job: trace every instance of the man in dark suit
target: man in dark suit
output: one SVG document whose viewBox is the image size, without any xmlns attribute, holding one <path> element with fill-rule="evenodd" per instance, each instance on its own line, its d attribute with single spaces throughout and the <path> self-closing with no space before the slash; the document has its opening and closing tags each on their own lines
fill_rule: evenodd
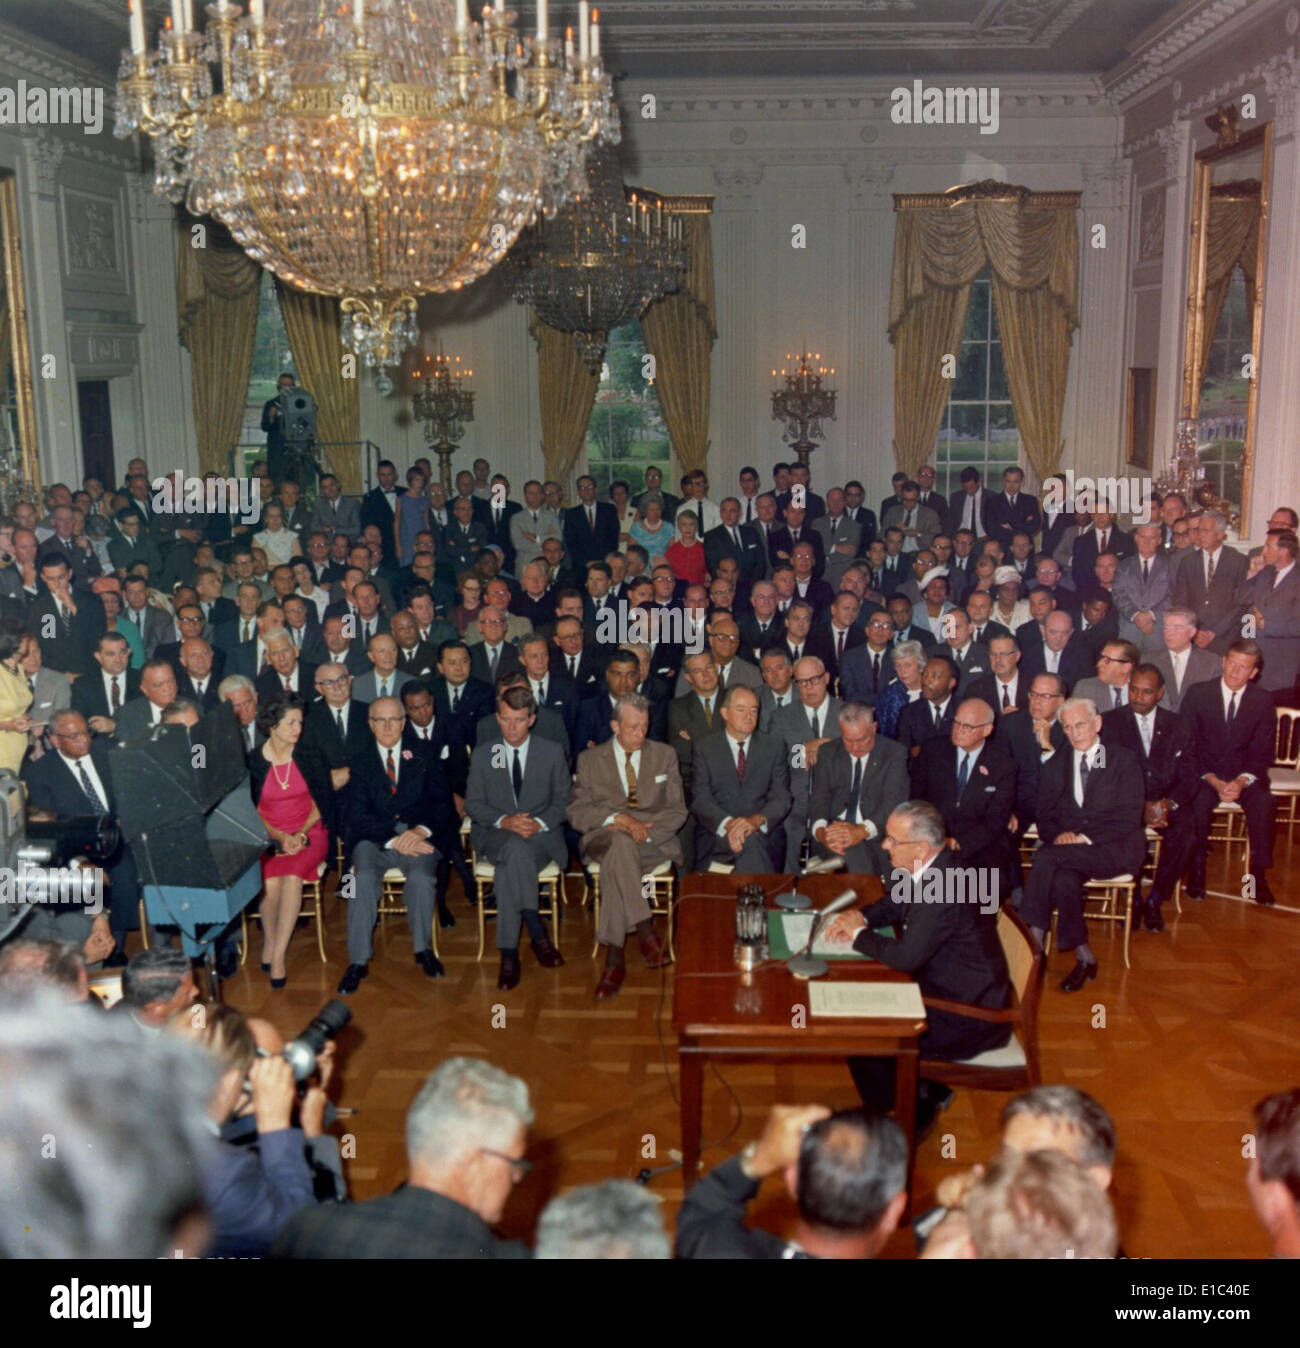
<svg viewBox="0 0 1300 1348">
<path fill-rule="evenodd" d="M 99 596 L 91 592 L 73 591 L 71 569 L 62 553 L 52 552 L 41 559 L 38 568 L 41 580 L 37 594 L 27 605 L 27 628 L 40 637 L 45 665 L 51 669 L 71 675 L 81 676 L 95 672 L 94 652 L 100 636 L 107 626 L 103 604 Z"/>
<path fill-rule="evenodd" d="M 179 657 L 180 671 L 177 678 L 178 695 L 193 701 L 205 716 L 219 703 L 218 688 L 221 675 L 215 667 L 217 654 L 206 640 L 200 637 L 191 637 L 182 642 Z"/>
<path fill-rule="evenodd" d="M 271 701 L 281 699 L 289 692 L 294 692 L 309 702 L 313 696 L 316 667 L 300 659 L 300 654 L 285 629 L 277 627 L 267 634 L 265 645 L 268 668 L 255 679 L 260 705 L 265 706 Z"/>
<path fill-rule="evenodd" d="M 863 910 L 850 909 L 832 918 L 826 929 L 828 940 L 851 943 L 854 951 L 915 976 L 923 996 L 998 1010 L 1005 1008 L 1009 990 L 1008 970 L 997 932 L 996 908 L 971 901 L 963 885 L 966 901 L 941 901 L 958 890 L 950 875 L 964 870 L 964 862 L 947 849 L 944 819 L 928 802 L 910 800 L 897 807 L 886 820 L 884 847 L 893 866 L 887 895 Z M 927 1008 L 928 1031 L 919 1040 L 919 1052 L 926 1057 L 960 1061 L 1005 1045 L 1010 1036 L 1009 1026 Z M 889 1108 L 894 1096 L 894 1063 L 891 1059 L 851 1058 L 848 1066 L 868 1108 Z M 917 1117 L 917 1132 L 924 1131 L 948 1093 L 922 1085 Z M 878 934 L 876 928 L 892 924 L 897 934 L 892 940 Z"/>
<path fill-rule="evenodd" d="M 261 429 L 267 436 L 268 455 L 267 467 L 273 481 L 278 482 L 285 474 L 287 464 L 285 442 L 279 394 L 285 390 L 295 388 L 296 380 L 293 374 L 284 371 L 277 380 L 277 395 L 265 402 L 261 419 Z"/>
<path fill-rule="evenodd" d="M 140 696 L 140 677 L 138 672 L 128 668 L 130 649 L 125 638 L 116 633 L 105 632 L 100 637 L 94 656 L 96 671 L 76 680 L 71 689 L 71 707 L 85 718 L 92 733 L 97 736 L 105 736 L 111 742 L 116 726 L 116 719 L 125 703 Z"/>
<path fill-rule="evenodd" d="M 734 863 L 737 874 L 768 874 L 780 870 L 785 858 L 784 822 L 792 806 L 785 742 L 779 736 L 757 734 L 759 699 L 754 689 L 734 684 L 724 695 L 719 712 L 726 733 L 707 737 L 694 746 L 691 808 L 696 820 L 696 868 L 706 870 L 714 858 Z"/>
<path fill-rule="evenodd" d="M 1269 530 L 1260 555 L 1260 570 L 1245 583 L 1247 615 L 1255 621 L 1255 639 L 1261 647 L 1263 661 L 1259 684 L 1272 695 L 1277 706 L 1297 706 L 1297 681 L 1300 676 L 1300 571 L 1294 566 L 1300 541 L 1292 530 Z"/>
<path fill-rule="evenodd" d="M 611 738 L 617 700 L 635 691 L 639 676 L 639 660 L 635 653 L 621 648 L 614 651 L 604 669 L 605 692 L 581 700 L 572 724 L 572 756 L 574 760 L 585 750 L 605 742 Z"/>
<path fill-rule="evenodd" d="M 1074 512 L 1072 500 L 1067 499 L 1067 481 L 1063 474 L 1054 474 L 1043 483 L 1042 509 L 1042 534 L 1040 542 L 1041 555 L 1053 556 L 1061 544 L 1067 530 L 1075 526 L 1078 522 Z"/>
<path fill-rule="evenodd" d="M 545 562 L 533 561 L 524 566 L 521 577 L 521 588 L 519 593 L 512 596 L 510 602 L 510 612 L 524 619 L 535 632 L 553 622 L 555 617 L 555 601 L 553 593 L 547 590 L 547 574 Z"/>
<path fill-rule="evenodd" d="M 809 829 L 818 857 L 842 856 L 849 874 L 880 874 L 884 865 L 882 849 L 887 817 L 908 797 L 907 752 L 895 742 L 877 734 L 873 710 L 861 702 L 842 703 L 837 716 L 838 735 L 820 748 L 808 807 Z"/>
<path fill-rule="evenodd" d="M 351 776 L 350 762 L 368 748 L 372 740 L 367 704 L 351 697 L 352 677 L 342 664 L 326 663 L 316 668 L 313 685 L 315 700 L 309 700 L 300 740 L 303 754 L 315 764 L 318 776 L 329 775 L 333 790 L 329 801 L 324 804 L 325 823 L 333 836 L 341 832 L 341 815 L 347 799 L 344 793 Z"/>
<path fill-rule="evenodd" d="M 1101 738 L 1104 747 L 1122 747 L 1134 755 L 1143 768 L 1145 784 L 1145 826 L 1164 831 L 1196 795 L 1200 782 L 1192 768 L 1194 752 L 1185 718 L 1158 705 L 1165 690 L 1159 670 L 1152 664 L 1138 664 L 1128 685 L 1128 704 L 1103 713 Z M 1159 899 L 1148 896 L 1144 901 L 1140 896 L 1132 918 L 1135 926 L 1144 921 L 1148 932 L 1164 930 Z"/>
<path fill-rule="evenodd" d="M 865 504 L 865 490 L 860 481 L 850 480 L 844 486 L 846 517 L 861 526 L 861 546 L 864 552 L 871 542 L 876 539 L 878 530 L 878 517 Z"/>
<path fill-rule="evenodd" d="M 861 701 L 873 707 L 876 699 L 896 677 L 891 652 L 893 646 L 894 626 L 887 612 L 878 610 L 868 620 L 862 632 L 865 639 L 846 655 L 838 670 L 840 693 L 845 701 Z"/>
<path fill-rule="evenodd" d="M 436 677 L 430 680 L 435 702 L 435 715 L 440 718 L 447 717 L 458 723 L 461 742 L 467 745 L 474 744 L 479 719 L 492 711 L 495 701 L 493 686 L 471 676 L 471 658 L 469 649 L 462 640 L 443 642 L 439 649 Z"/>
<path fill-rule="evenodd" d="M 586 563 L 603 559 L 609 552 L 617 550 L 619 538 L 619 522 L 616 509 L 611 503 L 598 501 L 595 479 L 585 474 L 577 480 L 579 504 L 564 511 L 562 523 L 564 545 L 571 565 L 578 574 L 585 574 Z"/>
<path fill-rule="evenodd" d="M 830 1114 L 823 1106 L 775 1106 L 758 1141 L 699 1179 L 685 1197 L 676 1225 L 676 1258 L 685 1259 L 872 1258 L 884 1247 L 906 1207 L 908 1143 L 894 1121 L 858 1110 Z M 798 1205 L 799 1221 L 790 1242 L 764 1229 L 744 1225 L 745 1206 L 757 1195 L 764 1177 L 781 1174 Z"/>
<path fill-rule="evenodd" d="M 451 520 L 440 541 L 442 551 L 457 571 L 473 567 L 478 554 L 486 547 L 489 541 L 486 526 L 474 518 L 474 501 L 460 496 L 450 508 Z"/>
<path fill-rule="evenodd" d="M 527 1149 L 527 1129 L 532 1117 L 527 1085 L 485 1060 L 449 1056 L 429 1075 L 408 1111 L 406 1125 L 408 1177 L 393 1193 L 362 1202 L 309 1204 L 291 1217 L 272 1251 L 277 1257 L 293 1259 L 523 1259 L 530 1253 L 520 1241 L 504 1242 L 492 1232 L 512 1192 Z"/>
<path fill-rule="evenodd" d="M 762 652 L 780 645 L 785 633 L 785 618 L 777 609 L 777 597 L 775 587 L 768 581 L 755 582 L 750 597 L 751 611 L 741 619 L 739 625 L 741 657 L 756 663 L 761 659 Z"/>
<path fill-rule="evenodd" d="M 117 819 L 117 801 L 109 769 L 110 748 L 104 740 L 91 738 L 90 730 L 82 713 L 70 710 L 56 713 L 49 724 L 50 751 L 25 763 L 21 775 L 27 787 L 29 808 L 50 812 L 58 821 L 95 816 Z M 115 949 L 106 962 L 113 967 L 127 964 L 124 947 L 128 931 L 138 928 L 139 887 L 133 855 L 125 841 L 120 841 L 106 868 L 109 885 L 109 924 Z"/>
<path fill-rule="evenodd" d="M 768 538 L 769 560 L 773 569 L 785 562 L 793 566 L 796 545 L 806 545 L 811 551 L 811 563 L 801 572 L 797 570 L 797 576 L 804 579 L 820 576 L 825 564 L 824 546 L 821 537 L 805 521 L 805 510 L 792 506 L 787 509 L 787 517 L 783 526 L 770 532 Z"/>
<path fill-rule="evenodd" d="M 1023 491 L 1023 470 L 1014 466 L 1003 470 L 1003 491 L 989 501 L 986 522 L 987 535 L 998 540 L 1006 551 L 1010 551 L 1013 533 L 1022 532 L 1032 537 L 1041 528 L 1041 516 L 1037 499 L 1030 493 Z"/>
<path fill-rule="evenodd" d="M 767 560 L 763 555 L 762 544 L 757 531 L 751 526 L 740 523 L 740 504 L 733 496 L 720 501 L 721 524 L 705 533 L 704 540 L 706 565 L 711 575 L 717 575 L 719 561 L 726 556 L 738 562 L 740 579 L 750 585 L 764 576 Z"/>
<path fill-rule="evenodd" d="M 403 896 L 408 912 L 415 961 L 429 978 L 441 977 L 445 970 L 431 948 L 436 862 L 449 837 L 454 816 L 450 790 L 431 756 L 402 746 L 405 712 L 398 698 L 380 698 L 371 703 L 367 712 L 373 742 L 353 758 L 342 817 L 355 880 L 348 898 L 348 966 L 337 990 L 344 995 L 354 992 L 367 974 L 383 876 L 388 869 L 401 869 L 405 880 Z"/>
<path fill-rule="evenodd" d="M 501 675 L 517 671 L 520 667 L 517 649 L 505 640 L 508 613 L 487 604 L 481 608 L 478 618 L 478 627 L 483 640 L 471 645 L 471 676 L 493 686 Z"/>
<path fill-rule="evenodd" d="M 1114 512 L 1098 510 L 1093 512 L 1092 525 L 1074 540 L 1071 557 L 1071 579 L 1081 593 L 1095 585 L 1095 567 L 1098 556 L 1108 552 L 1120 560 L 1135 553 L 1136 546 L 1131 536 L 1116 525 Z"/>
<path fill-rule="evenodd" d="M 397 670 L 414 678 L 427 679 L 432 677 L 436 669 L 437 651 L 433 644 L 420 639 L 418 623 L 409 610 L 399 610 L 391 619 L 391 633 L 398 646 Z"/>
<path fill-rule="evenodd" d="M 150 537 L 142 537 L 143 527 L 141 517 L 137 512 L 125 508 L 118 511 L 115 517 L 117 532 L 109 537 L 108 547 L 109 557 L 116 572 L 120 575 L 125 575 L 135 566 L 143 562 L 148 568 L 149 576 L 155 580 L 160 577 L 163 569 L 162 555 L 156 543 Z"/>
<path fill-rule="evenodd" d="M 1061 983 L 1062 991 L 1076 992 L 1097 975 L 1097 961 L 1088 943 L 1082 907 L 1083 881 L 1139 872 L 1146 854 L 1144 823 L 1145 788 L 1141 766 L 1129 751 L 1118 747 L 1107 749 L 1100 742 L 1102 722 L 1092 703 L 1082 698 L 1065 701 L 1059 718 L 1071 748 L 1055 752 L 1040 771 L 1037 825 L 1042 842 L 1036 850 L 1021 914 L 1041 944 L 1050 925 L 1053 908 L 1058 912 L 1058 934 L 1061 950 L 1075 950 L 1076 965 Z"/>
<path fill-rule="evenodd" d="M 570 743 L 573 738 L 577 715 L 582 704 L 576 686 L 566 673 L 553 671 L 550 662 L 551 645 L 542 635 L 535 633 L 520 643 L 519 654 L 522 672 L 526 678 L 539 707 L 554 710 L 562 717 Z"/>
<path fill-rule="evenodd" d="M 842 591 L 833 600 L 828 622 L 814 627 L 809 633 L 805 654 L 819 658 L 826 668 L 833 686 L 840 675 L 843 659 L 866 643 L 866 631 L 856 624 L 860 604 L 858 598 L 850 592 Z"/>
<path fill-rule="evenodd" d="M 568 763 L 572 768 L 574 757 L 569 729 L 562 712 L 538 704 L 535 712 L 536 720 L 532 728 L 533 735 L 546 739 L 562 748 Z M 499 736 L 500 726 L 495 712 L 480 717 L 475 734 L 474 745 L 488 743 Z M 532 689 L 532 684 L 522 669 L 498 677 L 494 692 L 498 700 L 509 689 L 518 687 Z M 604 698 L 584 699 L 582 707 L 603 703 Z"/>
<path fill-rule="evenodd" d="M 522 506 L 516 501 L 508 499 L 510 483 L 503 474 L 497 474 L 491 478 L 490 489 L 491 494 L 486 502 L 487 512 L 483 521 L 487 528 L 489 544 L 500 547 L 503 553 L 503 570 L 514 575 L 516 554 L 511 534 L 512 518 L 522 510 Z"/>
<path fill-rule="evenodd" d="M 949 497 L 947 515 L 944 525 L 945 532 L 954 538 L 959 529 L 969 529 L 978 540 L 989 535 L 989 514 L 995 494 L 983 487 L 979 469 L 969 466 L 962 470 L 960 477 L 961 487 Z"/>
<path fill-rule="evenodd" d="M 944 639 L 935 648 L 941 653 L 947 654 L 955 663 L 959 672 L 958 694 L 963 696 L 972 681 L 991 672 L 992 667 L 988 647 L 974 642 L 968 613 L 963 609 L 953 609 L 943 616 Z"/>
<path fill-rule="evenodd" d="M 1029 681 L 1020 670 L 1022 656 L 1018 642 L 1010 635 L 993 636 L 988 644 L 991 669 L 989 673 L 969 682 L 963 696 L 982 699 L 998 713 L 1028 706 Z"/>
<path fill-rule="evenodd" d="M 998 718 L 990 705 L 980 697 L 971 697 L 959 703 L 948 739 L 933 736 L 910 765 L 912 796 L 932 803 L 943 817 L 949 841 L 948 846 L 963 866 L 997 869 L 1003 887 L 1008 883 L 1013 836 L 1008 826 L 1016 804 L 1017 765 L 1009 753 L 990 741 Z"/>
<path fill-rule="evenodd" d="M 1057 609 L 1047 614 L 1036 641 L 1028 623 L 1017 630 L 1017 640 L 1023 647 L 1021 666 L 1024 676 L 1031 681 L 1039 673 L 1058 673 L 1072 689 L 1076 683 L 1094 673 L 1095 663 L 1081 634 L 1077 633 L 1070 613 Z"/>
<path fill-rule="evenodd" d="M 385 559 L 393 560 L 398 558 L 394 533 L 395 500 L 405 493 L 405 489 L 397 484 L 397 469 L 389 459 L 383 459 L 378 463 L 376 473 L 378 485 L 364 495 L 361 502 L 359 519 L 362 528 L 372 525 L 379 527 Z"/>
<path fill-rule="evenodd" d="M 1216 512 L 1202 511 L 1193 517 L 1191 525 L 1195 547 L 1177 559 L 1171 606 L 1192 609 L 1200 623 L 1195 645 L 1219 655 L 1225 655 L 1229 645 L 1241 632 L 1241 618 L 1247 602 L 1246 585 L 1248 562 L 1243 554 L 1225 545 L 1226 521 Z"/>
<path fill-rule="evenodd" d="M 84 533 L 78 538 L 75 533 L 73 516 L 70 506 L 56 506 L 49 517 L 53 532 L 40 546 L 37 558 L 38 570 L 45 557 L 60 556 L 66 560 L 74 575 L 74 583 L 80 588 L 88 588 L 90 581 L 102 574 L 102 566 L 91 545 L 90 540 Z"/>
<path fill-rule="evenodd" d="M 694 750 L 705 736 L 722 732 L 723 724 L 719 714 L 718 673 L 711 652 L 703 651 L 688 656 L 683 665 L 683 672 L 691 690 L 670 702 L 668 717 L 669 741 L 676 751 L 688 803 L 692 795 Z"/>
<path fill-rule="evenodd" d="M 1005 625 L 992 619 L 993 596 L 989 591 L 977 590 L 970 593 L 961 605 L 966 609 L 972 625 L 972 638 L 975 643 L 989 645 L 995 636 L 1011 636 L 1011 632 Z"/>
<path fill-rule="evenodd" d="M 1158 903 L 1169 896 L 1191 862 L 1193 871 L 1186 890 L 1190 898 L 1205 897 L 1204 865 L 1197 847 L 1208 835 L 1212 814 L 1221 803 L 1237 803 L 1245 815 L 1249 847 L 1248 896 L 1265 907 L 1276 903 L 1265 873 L 1272 865 L 1275 805 L 1269 790 L 1269 767 L 1273 760 L 1276 718 L 1272 697 L 1254 681 L 1261 662 L 1259 645 L 1244 638 L 1230 644 L 1220 679 L 1192 685 L 1184 693 L 1179 714 L 1185 720 L 1192 745 L 1191 774 L 1198 780 L 1197 792 L 1171 823 L 1149 901 Z"/>
<path fill-rule="evenodd" d="M 915 478 L 919 489 L 917 505 L 933 510 L 940 523 L 941 528 L 946 517 L 948 503 L 945 497 L 935 489 L 937 477 L 936 471 L 932 465 L 924 464 L 916 471 Z"/>
<path fill-rule="evenodd" d="M 496 699 L 500 734 L 473 749 L 464 806 L 472 824 L 472 841 L 478 856 L 494 865 L 493 895 L 498 909 L 496 939 L 500 958 L 498 988 L 506 992 L 517 987 L 522 975 L 518 950 L 521 925 L 528 929 L 536 959 L 546 969 L 564 964 L 539 917 L 538 874 L 549 861 L 564 867 L 569 851 L 563 828 L 572 784 L 566 755 L 561 747 L 533 733 L 536 705 L 530 689 L 514 686 Z"/>
<path fill-rule="evenodd" d="M 564 674 L 573 681 L 580 697 L 594 696 L 602 686 L 603 658 L 598 646 L 588 645 L 581 619 L 571 616 L 557 618 L 553 636 L 554 649 L 550 658 L 552 672 Z"/>
<path fill-rule="evenodd" d="M 928 740 L 936 736 L 946 738 L 950 733 L 957 702 L 956 692 L 960 676 L 956 663 L 946 651 L 941 650 L 928 655 L 922 673 L 922 697 L 904 707 L 899 717 L 896 740 L 910 757 L 915 757 Z"/>
</svg>

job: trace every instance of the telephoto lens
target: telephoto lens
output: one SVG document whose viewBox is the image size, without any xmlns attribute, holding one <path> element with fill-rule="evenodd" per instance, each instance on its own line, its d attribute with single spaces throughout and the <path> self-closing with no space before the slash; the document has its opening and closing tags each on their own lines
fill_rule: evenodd
<svg viewBox="0 0 1300 1348">
<path fill-rule="evenodd" d="M 334 1038 L 351 1020 L 351 1010 L 344 1002 L 335 999 L 328 1002 L 306 1027 L 284 1050 L 284 1056 L 293 1069 L 295 1080 L 302 1081 L 311 1075 L 315 1068 L 317 1059 L 328 1041 Z"/>
</svg>

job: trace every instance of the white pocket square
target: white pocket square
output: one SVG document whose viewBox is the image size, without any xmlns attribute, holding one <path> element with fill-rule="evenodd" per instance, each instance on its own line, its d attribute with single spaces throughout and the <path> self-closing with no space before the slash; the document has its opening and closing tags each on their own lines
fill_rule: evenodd
<svg viewBox="0 0 1300 1348">
<path fill-rule="evenodd" d="M 994 786 L 989 786 L 985 788 L 985 793 L 993 793 L 998 789 Z"/>
<path fill-rule="evenodd" d="M 665 782 L 669 779 L 667 774 L 656 775 L 654 780 L 656 784 Z"/>
</svg>

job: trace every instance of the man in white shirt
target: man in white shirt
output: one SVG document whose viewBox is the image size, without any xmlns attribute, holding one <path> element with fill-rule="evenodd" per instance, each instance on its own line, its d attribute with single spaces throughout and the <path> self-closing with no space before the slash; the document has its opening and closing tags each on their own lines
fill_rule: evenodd
<svg viewBox="0 0 1300 1348">
<path fill-rule="evenodd" d="M 700 526 L 697 530 L 697 537 L 702 539 L 705 533 L 721 524 L 721 516 L 719 506 L 707 498 L 708 486 L 708 479 L 700 470 L 688 475 L 685 489 L 686 497 L 675 513 L 674 521 L 678 520 L 685 511 L 697 516 Z"/>
</svg>

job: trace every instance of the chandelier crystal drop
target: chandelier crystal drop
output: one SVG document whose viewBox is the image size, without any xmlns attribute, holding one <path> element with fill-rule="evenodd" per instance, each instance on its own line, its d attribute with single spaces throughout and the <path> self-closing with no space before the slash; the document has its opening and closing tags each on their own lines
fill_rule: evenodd
<svg viewBox="0 0 1300 1348">
<path fill-rule="evenodd" d="M 588 146 L 620 139 L 618 118 L 601 60 L 597 15 L 579 4 L 579 48 L 548 36 L 546 0 L 539 4 L 537 35 L 518 35 L 514 11 L 484 7 L 481 22 L 470 23 L 465 0 L 250 0 L 250 15 L 229 0 L 207 4 L 205 31 L 193 28 L 193 0 L 173 0 L 173 12 L 153 52 L 146 50 L 140 0 L 131 0 L 131 48 L 124 53 L 118 84 L 117 137 L 144 131 L 154 142 L 157 192 L 225 225 L 249 256 L 296 288 L 341 299 L 344 344 L 371 366 L 392 366 L 417 338 L 416 297 L 462 288 L 498 264 L 539 210 L 554 212 L 581 190 Z"/>
<path fill-rule="evenodd" d="M 652 301 L 679 288 L 688 260 L 681 220 L 664 207 L 664 198 L 625 188 L 617 155 L 604 147 L 592 150 L 588 158 L 585 186 L 573 201 L 524 232 L 502 266 L 506 284 L 518 302 L 531 305 L 546 325 L 572 334 L 578 351 L 591 373 L 599 372 L 610 332 L 640 316 Z"/>
</svg>

